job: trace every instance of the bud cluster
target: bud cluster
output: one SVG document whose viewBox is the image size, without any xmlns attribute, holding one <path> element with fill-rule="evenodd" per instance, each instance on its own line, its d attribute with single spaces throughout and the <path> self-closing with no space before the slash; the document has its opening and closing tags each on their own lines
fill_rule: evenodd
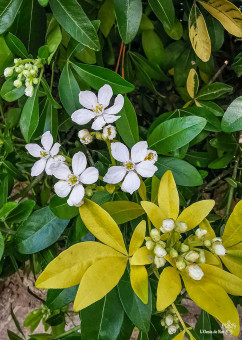
<svg viewBox="0 0 242 340">
<path fill-rule="evenodd" d="M 35 85 L 39 83 L 39 74 L 41 69 L 43 69 L 43 65 L 41 61 L 41 59 L 27 59 L 23 60 L 19 58 L 18 59 L 14 59 L 14 64 L 16 64 L 12 67 L 7 67 L 4 71 L 4 76 L 7 77 L 13 76 L 14 72 L 17 74 L 17 78 L 13 83 L 13 85 L 17 88 L 19 88 L 23 86 L 23 82 L 26 87 L 25 91 L 25 95 L 29 97 L 32 97 L 34 90 L 34 86 L 32 85 Z"/>
<path fill-rule="evenodd" d="M 167 329 L 169 334 L 174 334 L 180 329 L 179 320 L 173 308 L 171 306 L 164 310 L 161 320 L 161 325 Z"/>
<path fill-rule="evenodd" d="M 161 225 L 160 229 L 163 233 L 167 233 L 172 231 L 174 230 L 180 233 L 183 232 L 185 232 L 187 230 L 187 226 L 185 222 L 179 221 L 175 223 L 176 222 L 172 219 L 165 219 L 164 221 L 163 219 L 162 226 Z"/>
<path fill-rule="evenodd" d="M 78 136 L 80 140 L 81 143 L 86 145 L 91 143 L 93 140 L 94 135 L 98 140 L 112 140 L 116 137 L 117 133 L 115 126 L 113 126 L 109 124 L 109 125 L 103 127 L 103 132 L 91 132 L 90 134 L 89 130 L 85 129 L 80 130 L 78 134 Z"/>
<path fill-rule="evenodd" d="M 160 240 L 161 234 L 159 230 L 157 229 L 152 229 L 150 232 L 150 240 L 149 238 L 146 242 L 146 245 L 147 249 L 153 251 L 154 255 L 154 264 L 155 264 L 157 268 L 163 267 L 164 266 L 166 262 L 165 258 L 164 258 L 167 254 L 166 249 L 165 251 L 166 244 L 165 242 Z"/>
</svg>

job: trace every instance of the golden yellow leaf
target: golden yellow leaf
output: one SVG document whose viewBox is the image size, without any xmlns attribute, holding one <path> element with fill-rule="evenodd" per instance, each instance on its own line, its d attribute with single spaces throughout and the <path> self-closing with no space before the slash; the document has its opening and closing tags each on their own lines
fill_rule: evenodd
<svg viewBox="0 0 242 340">
<path fill-rule="evenodd" d="M 187 231 L 192 229 L 200 224 L 206 217 L 212 209 L 215 203 L 213 200 L 203 200 L 195 203 L 191 205 L 187 208 L 182 211 L 177 220 L 178 221 L 182 221 L 186 223 L 188 227 Z"/>
<path fill-rule="evenodd" d="M 210 265 L 216 266 L 222 268 L 222 264 L 219 257 L 215 254 L 214 254 L 209 251 L 204 249 L 204 251 L 207 265 L 208 264 L 212 264 Z"/>
<path fill-rule="evenodd" d="M 171 267 L 166 267 L 162 272 L 159 279 L 157 291 L 157 310 L 160 311 L 164 310 L 166 308 L 173 303 L 176 299 L 182 288 L 180 276 L 178 272 L 175 268 Z"/>
<path fill-rule="evenodd" d="M 144 304 L 147 304 L 148 302 L 148 275 L 145 267 L 143 266 L 137 266 L 131 265 L 130 268 L 130 279 L 131 285 L 135 293 L 141 300 Z"/>
<path fill-rule="evenodd" d="M 153 251 L 149 250 L 144 246 L 145 247 L 142 247 L 137 250 L 136 250 L 134 254 L 130 260 L 130 264 L 133 265 L 143 265 L 150 264 L 153 262 L 153 258 L 154 256 Z"/>
<path fill-rule="evenodd" d="M 188 93 L 192 99 L 193 98 L 196 96 L 198 90 L 199 84 L 199 79 L 196 70 L 192 68 L 189 73 L 188 76 L 186 85 Z"/>
<path fill-rule="evenodd" d="M 173 340 L 183 340 L 185 335 L 185 331 L 183 331 L 181 332 L 172 339 Z"/>
<path fill-rule="evenodd" d="M 225 248 L 226 248 L 241 242 L 242 240 L 242 199 L 235 207 L 226 224 L 222 238 L 222 241 Z"/>
<path fill-rule="evenodd" d="M 152 177 L 151 194 L 151 202 L 155 203 L 156 205 L 158 202 L 158 192 L 160 181 L 155 175 Z"/>
<path fill-rule="evenodd" d="M 127 263 L 127 257 L 110 257 L 108 258 L 104 258 L 97 262 L 92 265 L 85 273 L 80 283 L 76 296 L 74 303 L 74 310 L 77 311 L 81 310 L 85 308 L 104 297 L 108 293 L 117 285 L 121 278 L 125 270 Z"/>
<path fill-rule="evenodd" d="M 209 35 L 207 28 L 206 23 L 202 14 L 196 4 L 197 3 L 194 3 L 190 12 L 189 19 L 189 35 L 192 46 L 194 50 L 197 55 L 202 61 L 206 62 L 210 59 L 211 51 L 211 43 Z M 196 81 L 194 77 L 194 88 L 198 89 L 198 77 L 196 73 Z M 188 90 L 189 95 L 193 98 L 196 93 L 193 89 L 193 95 L 191 95 Z"/>
<path fill-rule="evenodd" d="M 215 233 L 207 219 L 205 219 L 199 224 L 199 228 L 206 230 L 207 230 L 207 234 L 205 236 L 206 239 L 212 239 L 216 237 Z"/>
<path fill-rule="evenodd" d="M 242 258 L 229 255 L 224 255 L 226 256 L 221 256 L 221 259 L 224 264 L 230 272 L 242 279 Z"/>
<path fill-rule="evenodd" d="M 158 206 L 151 202 L 146 201 L 142 201 L 141 204 L 143 208 L 148 216 L 148 217 L 154 226 L 159 230 L 162 225 L 162 221 L 167 218 L 163 213 L 163 212 Z"/>
<path fill-rule="evenodd" d="M 140 179 L 140 183 L 141 183 L 139 188 L 138 191 L 139 194 L 142 200 L 145 200 L 143 201 L 147 200 L 146 190 L 146 186 L 143 180 L 142 179 L 141 177 Z"/>
<path fill-rule="evenodd" d="M 42 273 L 38 278 L 36 282 L 36 287 L 48 289 L 53 288 L 67 288 L 76 285 L 80 283 L 82 277 L 88 268 L 97 261 L 105 257 L 113 257 L 124 258 L 124 256 L 108 246 L 97 242 L 88 241 L 90 242 L 82 242 L 74 245 L 64 251 L 57 257 L 51 262 L 50 262 Z"/>
<path fill-rule="evenodd" d="M 238 312 L 232 301 L 229 297 L 224 289 L 210 280 L 204 277 L 199 281 L 191 279 L 189 276 L 184 273 L 182 273 L 183 280 L 188 294 L 193 301 L 201 308 L 219 320 L 225 327 L 228 322 L 235 324 L 235 328 L 226 328 L 233 336 L 238 336 L 240 331 L 239 317 Z"/>
<path fill-rule="evenodd" d="M 145 221 L 141 221 L 137 226 L 134 231 L 132 236 L 131 239 L 129 247 L 129 255 L 132 256 L 135 252 L 137 250 L 140 248 L 144 241 L 146 230 L 146 223 Z"/>
<path fill-rule="evenodd" d="M 242 15 L 240 11 L 235 5 L 230 2 L 226 0 L 210 0 L 206 2 L 204 1 L 199 1 L 200 4 L 214 17 L 220 22 L 229 33 L 238 37 L 242 37 Z"/>
<path fill-rule="evenodd" d="M 228 293 L 237 296 L 241 296 L 242 294 L 242 280 L 236 276 L 224 270 L 214 266 L 207 264 L 200 264 L 200 266 L 207 277 L 207 278 L 220 286 Z"/>
<path fill-rule="evenodd" d="M 89 231 L 98 239 L 102 242 L 110 246 L 116 250 L 126 255 L 127 255 L 127 251 L 125 247 L 122 234 L 118 226 L 109 214 L 105 210 L 95 203 L 85 198 L 83 205 L 79 209 L 80 215 L 84 223 Z"/>
<path fill-rule="evenodd" d="M 171 218 L 175 220 L 176 220 L 179 212 L 179 197 L 176 185 L 171 171 L 169 169 L 162 177 L 160 183 L 158 194 L 158 203 L 164 217 L 161 219 L 166 219 Z"/>
</svg>

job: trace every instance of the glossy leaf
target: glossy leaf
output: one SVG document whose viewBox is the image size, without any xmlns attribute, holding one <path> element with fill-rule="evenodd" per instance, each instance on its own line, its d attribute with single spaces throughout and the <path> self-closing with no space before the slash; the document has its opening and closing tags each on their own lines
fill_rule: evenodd
<svg viewBox="0 0 242 340">
<path fill-rule="evenodd" d="M 130 279 L 131 285 L 135 293 L 145 305 L 146 304 L 148 303 L 148 276 L 146 268 L 143 266 L 139 266 L 131 265 L 130 270 Z"/>
<path fill-rule="evenodd" d="M 0 35 L 2 34 L 12 25 L 17 14 L 23 1 L 24 0 L 2 0 L 0 4 Z"/>
<path fill-rule="evenodd" d="M 189 73 L 187 80 L 187 89 L 188 93 L 192 99 L 193 98 L 196 96 L 198 90 L 199 84 L 199 80 L 197 72 L 192 68 Z"/>
<path fill-rule="evenodd" d="M 100 27 L 100 29 L 104 36 L 107 37 L 111 29 L 115 22 L 115 16 L 114 5 L 114 1 L 112 0 L 105 0 L 99 10 L 98 14 L 98 18 L 101 22 Z"/>
<path fill-rule="evenodd" d="M 225 112 L 225 113 L 222 119 L 221 126 L 223 131 L 229 133 L 241 130 L 242 128 L 242 102 L 242 97 L 239 97 L 233 101 L 229 106 Z"/>
<path fill-rule="evenodd" d="M 197 96 L 197 99 L 200 100 L 212 100 L 217 98 L 227 93 L 229 93 L 232 91 L 232 87 L 226 84 L 220 83 L 213 83 L 203 87 L 199 92 Z"/>
<path fill-rule="evenodd" d="M 18 99 L 24 95 L 25 87 L 23 86 L 19 88 L 16 88 L 13 84 L 14 79 L 15 81 L 15 77 L 11 77 L 5 81 L 1 88 L 1 97 L 5 100 L 9 102 L 12 102 Z"/>
<path fill-rule="evenodd" d="M 2 234 L 0 231 L 0 259 L 1 261 L 4 251 L 4 239 Z"/>
<path fill-rule="evenodd" d="M 162 225 L 162 221 L 168 217 L 164 214 L 164 213 L 161 208 L 154 204 L 154 203 L 146 201 L 142 201 L 141 204 L 143 208 L 148 216 L 153 225 L 159 230 Z"/>
<path fill-rule="evenodd" d="M 148 0 L 149 4 L 155 14 L 161 22 L 168 30 L 172 30 L 175 20 L 175 12 L 172 0 Z"/>
<path fill-rule="evenodd" d="M 132 236 L 131 239 L 129 247 L 129 255 L 132 256 L 142 245 L 143 244 L 146 232 L 146 223 L 145 221 L 141 221 L 137 226 L 134 231 Z"/>
<path fill-rule="evenodd" d="M 56 195 L 55 195 L 51 198 L 49 206 L 54 215 L 61 219 L 71 219 L 79 214 L 78 208 L 74 206 L 69 206 L 66 202 L 66 198 L 61 198 Z"/>
<path fill-rule="evenodd" d="M 136 203 L 127 201 L 115 201 L 111 202 L 103 203 L 102 208 L 107 211 L 117 224 L 122 224 L 137 218 L 138 217 L 144 214 L 144 211 L 141 206 Z"/>
<path fill-rule="evenodd" d="M 45 303 L 48 308 L 52 310 L 56 310 L 61 308 L 67 305 L 72 302 L 73 302 L 77 292 L 78 286 L 74 286 L 69 288 L 63 289 L 49 289 L 47 293 L 46 303 Z"/>
<path fill-rule="evenodd" d="M 135 266 L 151 264 L 153 260 L 154 255 L 151 251 L 146 248 L 146 246 L 143 246 L 135 251 L 131 259 L 130 260 L 130 264 Z"/>
<path fill-rule="evenodd" d="M 6 219 L 6 222 L 10 225 L 13 223 L 18 223 L 23 221 L 27 219 L 31 213 L 35 205 L 35 201 L 31 200 L 26 200 L 24 201 L 19 203 L 14 210 L 9 213 Z"/>
<path fill-rule="evenodd" d="M 23 136 L 27 144 L 28 143 L 29 143 L 38 125 L 39 119 L 38 93 L 39 87 L 37 86 L 34 91 L 34 92 L 33 96 L 28 98 L 24 106 L 21 114 L 20 123 L 20 128 Z"/>
<path fill-rule="evenodd" d="M 148 60 L 153 63 L 156 64 L 160 65 L 164 59 L 165 58 L 165 54 L 163 45 L 162 41 L 155 31 L 153 30 L 146 30 L 142 32 L 142 43 L 143 49 Z"/>
<path fill-rule="evenodd" d="M 240 201 L 235 207 L 226 224 L 222 238 L 223 244 L 226 247 L 228 247 L 236 244 L 241 242 L 242 240 L 242 201 Z"/>
<path fill-rule="evenodd" d="M 11 51 L 17 56 L 18 56 L 24 59 L 27 58 L 28 58 L 28 53 L 24 45 L 21 41 L 20 39 L 19 39 L 14 35 L 10 32 L 6 35 L 6 42 Z"/>
</svg>

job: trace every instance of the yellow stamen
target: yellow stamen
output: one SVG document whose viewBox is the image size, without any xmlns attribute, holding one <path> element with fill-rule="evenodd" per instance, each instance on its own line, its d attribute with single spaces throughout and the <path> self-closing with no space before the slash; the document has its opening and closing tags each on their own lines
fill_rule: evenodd
<svg viewBox="0 0 242 340">
<path fill-rule="evenodd" d="M 132 170 L 134 166 L 132 162 L 130 162 L 126 164 L 126 169 L 131 170 Z"/>
<path fill-rule="evenodd" d="M 41 157 L 45 157 L 49 155 L 45 152 L 43 151 L 40 151 L 40 155 Z"/>
<path fill-rule="evenodd" d="M 77 183 L 77 177 L 76 176 L 71 174 L 72 175 L 68 175 L 69 183 L 71 185 L 73 185 Z"/>
<path fill-rule="evenodd" d="M 154 156 L 153 153 L 149 153 L 145 158 L 144 160 L 153 160 Z"/>
<path fill-rule="evenodd" d="M 92 105 L 93 111 L 94 113 L 98 114 L 102 112 L 103 110 L 103 106 L 101 103 L 100 105 L 98 101 L 97 104 L 95 107 Z"/>
</svg>

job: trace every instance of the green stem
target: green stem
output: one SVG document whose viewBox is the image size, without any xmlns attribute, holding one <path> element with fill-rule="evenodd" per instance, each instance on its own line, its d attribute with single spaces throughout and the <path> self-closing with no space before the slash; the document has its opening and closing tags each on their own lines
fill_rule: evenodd
<svg viewBox="0 0 242 340">
<path fill-rule="evenodd" d="M 9 228 L 4 227 L 0 227 L 0 231 L 6 234 L 10 234 L 14 235 L 16 232 L 13 230 Z"/>
<path fill-rule="evenodd" d="M 226 207 L 225 218 L 225 222 L 228 219 L 231 207 L 234 191 L 235 188 L 232 186 L 230 186 L 228 197 L 228 199 Z M 240 155 L 236 158 L 233 172 L 232 177 L 233 180 L 236 181 L 237 173 L 239 164 L 240 156 Z"/>
<path fill-rule="evenodd" d="M 111 160 L 113 166 L 114 165 L 115 167 L 116 163 L 116 162 L 111 153 L 111 142 L 109 140 L 105 140 L 105 141 L 107 145 Z"/>
<path fill-rule="evenodd" d="M 188 333 L 191 339 L 193 339 L 193 337 L 191 333 L 187 327 L 186 326 L 181 316 L 174 303 L 172 303 L 172 307 L 174 310 L 184 330 L 184 331 Z"/>
<path fill-rule="evenodd" d="M 78 330 L 80 330 L 80 326 L 81 325 L 77 326 L 68 331 L 66 331 L 66 332 L 59 335 L 51 339 L 54 340 L 58 340 L 67 336 L 68 335 L 69 335 L 77 331 Z"/>
</svg>

